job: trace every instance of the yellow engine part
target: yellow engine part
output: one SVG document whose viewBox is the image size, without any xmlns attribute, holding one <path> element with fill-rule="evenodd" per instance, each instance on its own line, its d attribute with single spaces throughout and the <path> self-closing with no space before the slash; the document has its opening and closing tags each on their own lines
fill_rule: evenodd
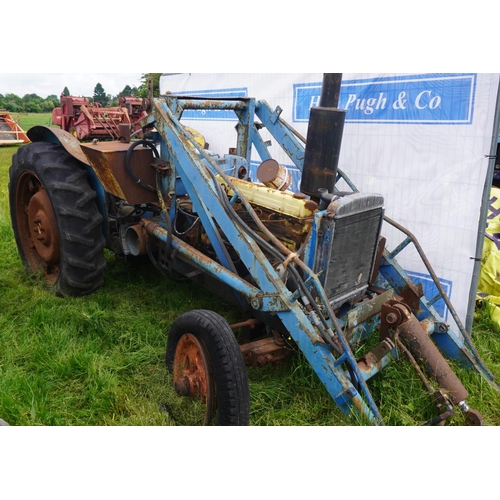
<svg viewBox="0 0 500 500">
<path fill-rule="evenodd" d="M 186 126 L 184 126 L 184 129 L 193 137 L 194 141 L 198 144 L 203 148 L 205 148 L 206 142 L 204 136 L 196 130 Z"/>
<path fill-rule="evenodd" d="M 306 198 L 301 193 L 297 194 L 285 191 L 281 191 L 243 180 L 231 177 L 231 182 L 240 193 L 253 205 L 257 205 L 270 210 L 276 212 L 298 219 L 311 219 L 318 208 L 317 203 Z M 229 196 L 233 196 L 234 192 L 220 176 L 217 176 L 220 183 L 225 189 Z"/>
</svg>

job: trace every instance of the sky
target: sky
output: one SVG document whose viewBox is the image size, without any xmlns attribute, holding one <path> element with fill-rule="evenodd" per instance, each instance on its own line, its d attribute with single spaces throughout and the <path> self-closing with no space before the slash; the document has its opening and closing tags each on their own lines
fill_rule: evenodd
<svg viewBox="0 0 500 500">
<path fill-rule="evenodd" d="M 44 98 L 52 94 L 59 96 L 66 85 L 73 95 L 92 96 L 96 83 L 100 83 L 107 94 L 116 95 L 127 85 L 139 86 L 141 74 L 148 72 L 269 73 L 295 72 L 390 73 L 439 72 L 500 72 L 500 64 L 495 56 L 496 30 L 483 27 L 491 12 L 491 2 L 485 2 L 483 9 L 479 4 L 484 0 L 475 0 L 474 9 L 464 9 L 463 20 L 456 17 L 460 9 L 449 10 L 433 0 L 421 0 L 417 17 L 404 15 L 404 22 L 391 22 L 389 14 L 399 4 L 394 0 L 382 0 L 375 9 L 372 4 L 364 11 L 360 2 L 336 5 L 339 11 L 334 18 L 318 15 L 324 7 L 309 8 L 310 17 L 303 19 L 295 12 L 287 22 L 279 2 L 276 6 L 276 19 L 274 24 L 268 1 L 265 6 L 266 16 L 271 15 L 266 25 L 273 28 L 254 38 L 249 33 L 241 43 L 234 43 L 234 35 L 221 28 L 225 19 L 218 19 L 217 26 L 207 37 L 206 19 L 202 16 L 197 20 L 190 19 L 189 31 L 182 23 L 169 24 L 166 32 L 156 37 L 142 35 L 123 39 L 112 29 L 102 30 L 100 24 L 87 23 L 83 42 L 73 34 L 64 40 L 47 39 L 47 25 L 38 22 L 35 15 L 22 21 L 22 45 L 16 45 L 17 49 L 2 52 L 0 63 L 0 94 L 13 93 L 21 97 L 32 92 Z M 4 40 L 19 40 L 21 24 L 9 23 L 2 27 Z M 68 4 L 60 1 L 61 11 L 51 10 L 51 25 L 65 24 Z M 234 25 L 235 14 L 230 8 L 222 11 L 229 26 Z M 162 4 L 167 16 L 171 15 L 168 2 Z M 39 4 L 40 15 L 44 15 L 45 4 Z M 16 18 L 16 7 L 12 3 L 12 19 Z M 122 8 L 118 2 L 110 0 L 120 12 Z M 155 20 L 162 18 L 161 11 L 155 12 Z M 437 22 L 439 30 L 432 29 L 432 21 Z M 144 18 L 144 28 L 150 25 Z M 172 40 L 180 44 L 169 45 Z"/>
<path fill-rule="evenodd" d="M 127 84 L 131 87 L 137 87 L 141 84 L 140 80 L 143 73 L 6 73 L 0 72 L 0 94 L 5 95 L 9 93 L 13 93 L 20 97 L 33 93 L 45 99 L 49 95 L 56 95 L 58 98 L 66 86 L 73 96 L 93 96 L 96 83 L 100 83 L 106 93 L 114 96 L 119 94 Z"/>
</svg>

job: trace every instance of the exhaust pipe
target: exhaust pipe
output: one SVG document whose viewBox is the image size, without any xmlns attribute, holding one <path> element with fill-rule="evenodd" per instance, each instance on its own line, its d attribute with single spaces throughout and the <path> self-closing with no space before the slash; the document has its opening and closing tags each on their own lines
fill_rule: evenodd
<svg viewBox="0 0 500 500">
<path fill-rule="evenodd" d="M 136 256 L 143 255 L 147 254 L 146 238 L 145 234 L 141 225 L 139 224 L 135 224 L 126 228 L 122 239 L 122 243 L 125 254 Z"/>
<path fill-rule="evenodd" d="M 342 74 L 330 74 L 324 74 L 319 106 L 311 108 L 306 143 L 301 185 L 300 189 L 305 194 L 310 196 L 314 201 L 318 201 L 320 197 L 319 190 L 325 190 L 329 193 L 333 193 L 336 178 L 345 118 L 345 110 L 338 109 L 339 98 Z"/>
</svg>

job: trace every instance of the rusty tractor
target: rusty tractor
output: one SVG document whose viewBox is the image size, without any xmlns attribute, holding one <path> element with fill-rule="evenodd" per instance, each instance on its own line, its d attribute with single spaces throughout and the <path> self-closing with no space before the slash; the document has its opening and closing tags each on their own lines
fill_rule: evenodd
<svg viewBox="0 0 500 500">
<path fill-rule="evenodd" d="M 140 127 L 155 130 L 153 139 L 129 140 L 132 124 L 122 114 L 120 141 L 81 143 L 63 125 L 63 130 L 37 126 L 27 131 L 32 143 L 19 148 L 12 161 L 9 189 L 12 221 L 19 253 L 29 273 L 42 271 L 58 296 L 78 296 L 90 293 L 103 285 L 106 247 L 121 255 L 148 256 L 158 270 L 178 273 L 204 286 L 241 308 L 244 321 L 233 326 L 213 311 L 195 310 L 179 316 L 168 332 L 165 360 L 178 396 L 203 404 L 203 424 L 249 425 L 250 399 L 246 362 L 257 366 L 278 361 L 298 350 L 305 357 L 340 410 L 373 425 L 385 423 L 368 385 L 369 379 L 397 360 L 408 359 L 436 405 L 435 416 L 423 423 L 443 425 L 458 412 L 464 412 L 469 423 L 479 425 L 483 417 L 467 404 L 468 392 L 448 363 L 450 358 L 476 371 L 499 391 L 490 370 L 484 364 L 413 234 L 384 215 L 384 199 L 380 194 L 359 192 L 338 164 L 346 111 L 337 108 L 342 75 L 325 73 L 320 105 L 311 109 L 307 137 L 302 136 L 280 117 L 281 108 L 272 109 L 265 101 L 247 97 L 210 99 L 170 94 L 144 100 L 145 112 Z M 232 110 L 238 121 L 235 140 L 227 154 L 219 155 L 210 151 L 181 122 L 184 110 Z M 437 297 L 427 297 L 395 260 L 405 246 L 414 245 L 439 290 Z M 286 191 L 290 181 L 280 164 L 272 158 L 267 142 L 260 133 L 265 128 L 302 173 L 301 192 Z M 389 250 L 381 233 L 383 221 L 402 233 L 403 243 Z M 455 332 L 433 306 L 440 299 L 444 300 L 459 328 Z M 248 180 L 252 148 L 260 155 L 259 183 Z M 74 123 L 94 119 L 83 102 Z M 370 348 L 359 357 L 354 355 L 363 344 Z M 245 330 L 244 340 L 237 340 L 235 329 Z M 60 115 L 75 117 L 75 103 L 72 111 Z M 340 180 L 349 187 L 339 192 Z"/>
</svg>

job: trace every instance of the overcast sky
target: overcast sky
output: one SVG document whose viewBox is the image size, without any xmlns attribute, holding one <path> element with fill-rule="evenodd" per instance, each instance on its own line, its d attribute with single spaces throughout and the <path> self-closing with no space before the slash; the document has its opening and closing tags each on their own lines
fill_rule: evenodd
<svg viewBox="0 0 500 500">
<path fill-rule="evenodd" d="M 0 67 L 0 94 L 13 93 L 19 96 L 34 93 L 44 98 L 52 94 L 59 96 L 65 86 L 75 95 L 92 96 L 96 83 L 100 83 L 107 94 L 116 95 L 127 85 L 138 86 L 141 75 L 146 72 L 269 72 L 413 73 L 418 72 L 498 72 L 500 68 L 495 52 L 498 35 L 487 23 L 493 16 L 492 3 L 485 0 L 476 0 L 470 9 L 450 9 L 451 2 L 419 1 L 418 12 L 403 13 L 397 0 L 381 0 L 375 9 L 368 0 L 336 5 L 334 30 L 331 16 L 321 15 L 324 5 L 318 0 L 308 3 L 306 20 L 294 9 L 284 12 L 280 3 L 255 1 L 252 7 L 256 12 L 261 2 L 272 30 L 265 34 L 277 38 L 249 38 L 247 45 L 234 43 L 234 36 L 223 29 L 211 30 L 207 37 L 206 20 L 203 16 L 190 20 L 188 29 L 183 23 L 173 23 L 159 39 L 143 36 L 122 39 L 111 29 L 103 29 L 100 23 L 85 23 L 85 43 L 80 44 L 80 39 L 70 30 L 66 40 L 47 41 L 48 28 L 64 26 L 71 12 L 80 21 L 79 5 L 71 6 L 61 0 L 54 0 L 50 8 L 44 3 L 30 5 L 30 14 L 18 22 L 2 23 L 2 38 L 11 42 L 1 54 Z M 108 0 L 105 13 L 101 12 L 102 3 L 89 0 L 84 8 L 91 13 L 93 8 L 108 20 L 124 10 L 122 4 L 116 0 Z M 217 12 L 218 26 L 233 25 L 237 10 L 223 7 Z M 12 2 L 2 5 L 2 20 L 18 20 L 20 6 Z M 171 14 L 169 2 L 158 2 L 151 10 L 155 21 Z M 192 57 L 188 50 L 171 50 L 167 42 L 180 42 L 187 40 L 196 57 Z M 148 26 L 149 18 L 137 16 L 143 27 Z M 242 15 L 247 15 L 246 8 L 242 3 Z M 120 73 L 138 70 L 144 73 Z"/>
<path fill-rule="evenodd" d="M 132 87 L 141 85 L 140 79 L 143 73 L 0 73 L 0 94 L 5 95 L 9 93 L 15 94 L 22 98 L 24 95 L 33 93 L 43 98 L 53 94 L 58 97 L 66 86 L 73 96 L 92 96 L 97 83 L 101 83 L 106 93 L 114 96 L 119 94 L 127 84 Z"/>
</svg>

